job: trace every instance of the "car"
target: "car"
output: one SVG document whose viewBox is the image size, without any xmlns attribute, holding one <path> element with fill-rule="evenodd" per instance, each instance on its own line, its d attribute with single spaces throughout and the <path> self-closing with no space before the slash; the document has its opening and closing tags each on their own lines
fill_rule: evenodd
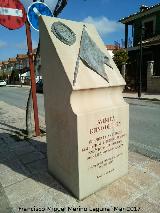
<svg viewBox="0 0 160 213">
<path fill-rule="evenodd" d="M 43 93 L 43 80 L 41 78 L 36 84 L 36 92 Z"/>
<path fill-rule="evenodd" d="M 0 86 L 6 86 L 6 81 L 4 80 L 0 80 Z"/>
</svg>

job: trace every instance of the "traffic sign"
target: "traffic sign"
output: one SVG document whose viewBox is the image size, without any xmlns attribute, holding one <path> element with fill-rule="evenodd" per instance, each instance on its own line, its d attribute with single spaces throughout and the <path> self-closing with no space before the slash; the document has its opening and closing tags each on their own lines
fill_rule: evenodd
<svg viewBox="0 0 160 213">
<path fill-rule="evenodd" d="M 28 12 L 27 17 L 30 24 L 35 30 L 39 31 L 39 16 L 42 15 L 50 16 L 52 17 L 53 15 L 51 11 L 48 6 L 44 3 L 40 2 L 36 2 L 34 3 L 28 8 Z"/>
<path fill-rule="evenodd" d="M 26 13 L 23 4 L 18 0 L 0 0 L 0 25 L 2 25 L 7 28 L 11 30 L 17 29 L 23 26 L 26 20 Z"/>
</svg>

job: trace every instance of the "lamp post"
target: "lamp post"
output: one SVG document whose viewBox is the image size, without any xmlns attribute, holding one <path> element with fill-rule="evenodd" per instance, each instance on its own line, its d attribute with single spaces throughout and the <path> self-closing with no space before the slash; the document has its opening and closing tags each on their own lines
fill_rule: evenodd
<svg viewBox="0 0 160 213">
<path fill-rule="evenodd" d="M 141 98 L 142 88 L 142 76 L 143 62 L 143 48 L 142 44 L 144 32 L 144 26 L 141 26 L 141 30 L 140 45 L 140 60 L 139 58 L 140 63 L 139 66 L 140 64 L 139 71 L 139 78 L 138 93 L 138 98 Z"/>
</svg>

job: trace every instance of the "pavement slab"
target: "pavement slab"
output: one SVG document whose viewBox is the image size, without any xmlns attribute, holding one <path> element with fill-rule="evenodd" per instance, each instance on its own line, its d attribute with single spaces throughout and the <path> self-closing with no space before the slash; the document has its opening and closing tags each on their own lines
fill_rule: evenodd
<svg viewBox="0 0 160 213">
<path fill-rule="evenodd" d="M 22 163 L 25 164 L 31 163 L 44 158 L 46 157 L 41 153 L 37 151 L 33 151 L 35 152 L 24 153 L 26 154 L 19 155 L 19 158 Z"/>
<path fill-rule="evenodd" d="M 147 162 L 143 168 L 146 172 L 147 173 L 148 173 L 153 176 L 159 178 L 160 176 L 160 162 L 154 161 L 155 160 L 151 160 Z"/>
<path fill-rule="evenodd" d="M 7 105 L 5 108 L 5 103 L 0 103 L 0 111 L 1 115 L 0 120 L 0 213 L 37 212 L 45 212 L 45 213 L 58 211 L 61 212 L 97 212 L 99 209 L 99 212 L 128 212 L 128 211 L 144 213 L 160 213 L 160 206 L 159 202 L 160 198 L 160 162 L 135 152 L 129 152 L 129 170 L 128 174 L 122 177 L 95 193 L 81 201 L 79 201 L 48 172 L 47 157 L 47 151 L 46 136 L 34 137 L 28 140 L 23 140 L 15 135 L 20 135 L 24 125 L 20 125 L 18 114 L 19 109 L 12 106 L 11 108 Z M 20 114 L 24 118 L 25 111 L 20 110 Z"/>
<path fill-rule="evenodd" d="M 150 188 L 148 189 L 144 195 L 146 199 L 150 201 L 151 203 L 156 205 L 159 206 L 160 209 L 160 182 L 159 182 L 155 184 Z"/>
<path fill-rule="evenodd" d="M 130 165 L 141 166 L 143 166 L 149 162 L 150 162 L 150 158 L 147 157 L 138 153 L 133 152 L 129 152 L 129 156 L 128 160 Z"/>
<path fill-rule="evenodd" d="M 0 183 L 0 213 L 13 213 L 13 211 L 11 207 L 7 197 L 5 193 L 2 185 Z"/>
<path fill-rule="evenodd" d="M 123 177 L 111 184 L 107 187 L 97 193 L 96 193 L 107 205 L 112 206 L 126 207 L 129 203 L 138 197 L 141 196 L 143 192 L 142 191 L 139 186 L 138 186 L 133 182 L 129 179 L 130 172 L 129 170 L 129 174 Z"/>
<path fill-rule="evenodd" d="M 158 178 L 150 175 L 150 174 L 140 169 L 139 168 L 139 167 L 132 166 L 129 172 L 129 178 L 133 184 L 134 183 L 138 187 L 143 190 L 145 191 L 146 190 L 152 186 L 157 182 L 159 181 L 159 176 Z"/>
<path fill-rule="evenodd" d="M 19 202 L 29 198 L 31 198 L 43 191 L 42 187 L 35 181 L 29 178 L 26 179 L 22 181 L 17 182 L 17 183 L 4 188 L 4 190 L 8 199 L 12 206 L 13 205 L 14 205 L 15 202 L 16 204 L 18 200 Z"/>
<path fill-rule="evenodd" d="M 18 182 L 26 179 L 26 176 L 22 174 L 19 174 L 13 171 L 9 170 L 2 174 L 0 174 L 0 181 L 3 187 L 7 187 L 14 184 L 18 183 Z M 7 179 L 6 177 L 7 175 Z"/>
<path fill-rule="evenodd" d="M 32 174 L 32 178 L 37 181 L 44 190 L 49 190 L 47 189 L 54 188 L 56 190 L 60 190 L 64 191 L 64 189 L 53 176 L 50 175 L 48 171 L 44 172 L 43 171 L 39 171 L 39 172 Z"/>
<path fill-rule="evenodd" d="M 26 154 L 36 151 L 36 150 L 29 142 L 25 141 L 20 141 L 18 142 L 13 145 L 12 146 L 8 145 L 11 151 L 12 151 L 18 156 L 25 154 Z"/>
<path fill-rule="evenodd" d="M 5 173 L 9 171 L 15 171 L 16 173 L 23 174 L 27 174 L 27 170 L 26 169 L 23 165 L 18 159 L 14 159 L 10 160 L 2 159 L 4 160 L 1 160 L 0 164 L 0 168 L 1 174 Z"/>
<path fill-rule="evenodd" d="M 47 159 L 42 159 L 28 164 L 26 166 L 32 175 L 33 174 L 38 173 L 44 171 L 42 172 L 46 172 L 48 170 L 48 166 Z"/>
<path fill-rule="evenodd" d="M 3 187 L 7 187 L 8 186 L 16 183 L 25 179 L 26 179 L 27 176 L 29 176 L 29 172 L 26 169 L 21 163 L 18 159 L 10 160 L 4 160 L 0 162 L 0 181 Z"/>
<path fill-rule="evenodd" d="M 160 212 L 160 208 L 158 204 L 156 202 L 156 204 L 151 201 L 149 201 L 143 194 L 142 196 L 138 198 L 133 202 L 129 205 L 132 207 L 138 207 L 139 211 L 137 212 L 144 213 L 158 213 Z"/>
</svg>

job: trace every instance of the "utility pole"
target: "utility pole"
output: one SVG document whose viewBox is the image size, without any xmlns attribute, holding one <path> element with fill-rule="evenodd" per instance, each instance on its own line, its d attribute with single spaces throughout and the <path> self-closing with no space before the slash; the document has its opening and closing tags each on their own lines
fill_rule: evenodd
<svg viewBox="0 0 160 213">
<path fill-rule="evenodd" d="M 139 66 L 139 78 L 138 93 L 138 98 L 141 98 L 142 88 L 142 76 L 143 62 L 143 40 L 144 30 L 144 26 L 141 26 L 141 30 L 140 41 L 140 51 Z"/>
<path fill-rule="evenodd" d="M 36 87 L 35 74 L 33 58 L 33 51 L 32 47 L 31 32 L 30 25 L 27 19 L 26 24 L 26 33 L 27 39 L 28 53 L 30 69 L 31 85 L 32 95 L 33 105 L 34 113 L 35 129 L 36 136 L 39 136 L 40 134 L 39 122 L 38 111 L 37 99 L 36 92 Z"/>
</svg>

